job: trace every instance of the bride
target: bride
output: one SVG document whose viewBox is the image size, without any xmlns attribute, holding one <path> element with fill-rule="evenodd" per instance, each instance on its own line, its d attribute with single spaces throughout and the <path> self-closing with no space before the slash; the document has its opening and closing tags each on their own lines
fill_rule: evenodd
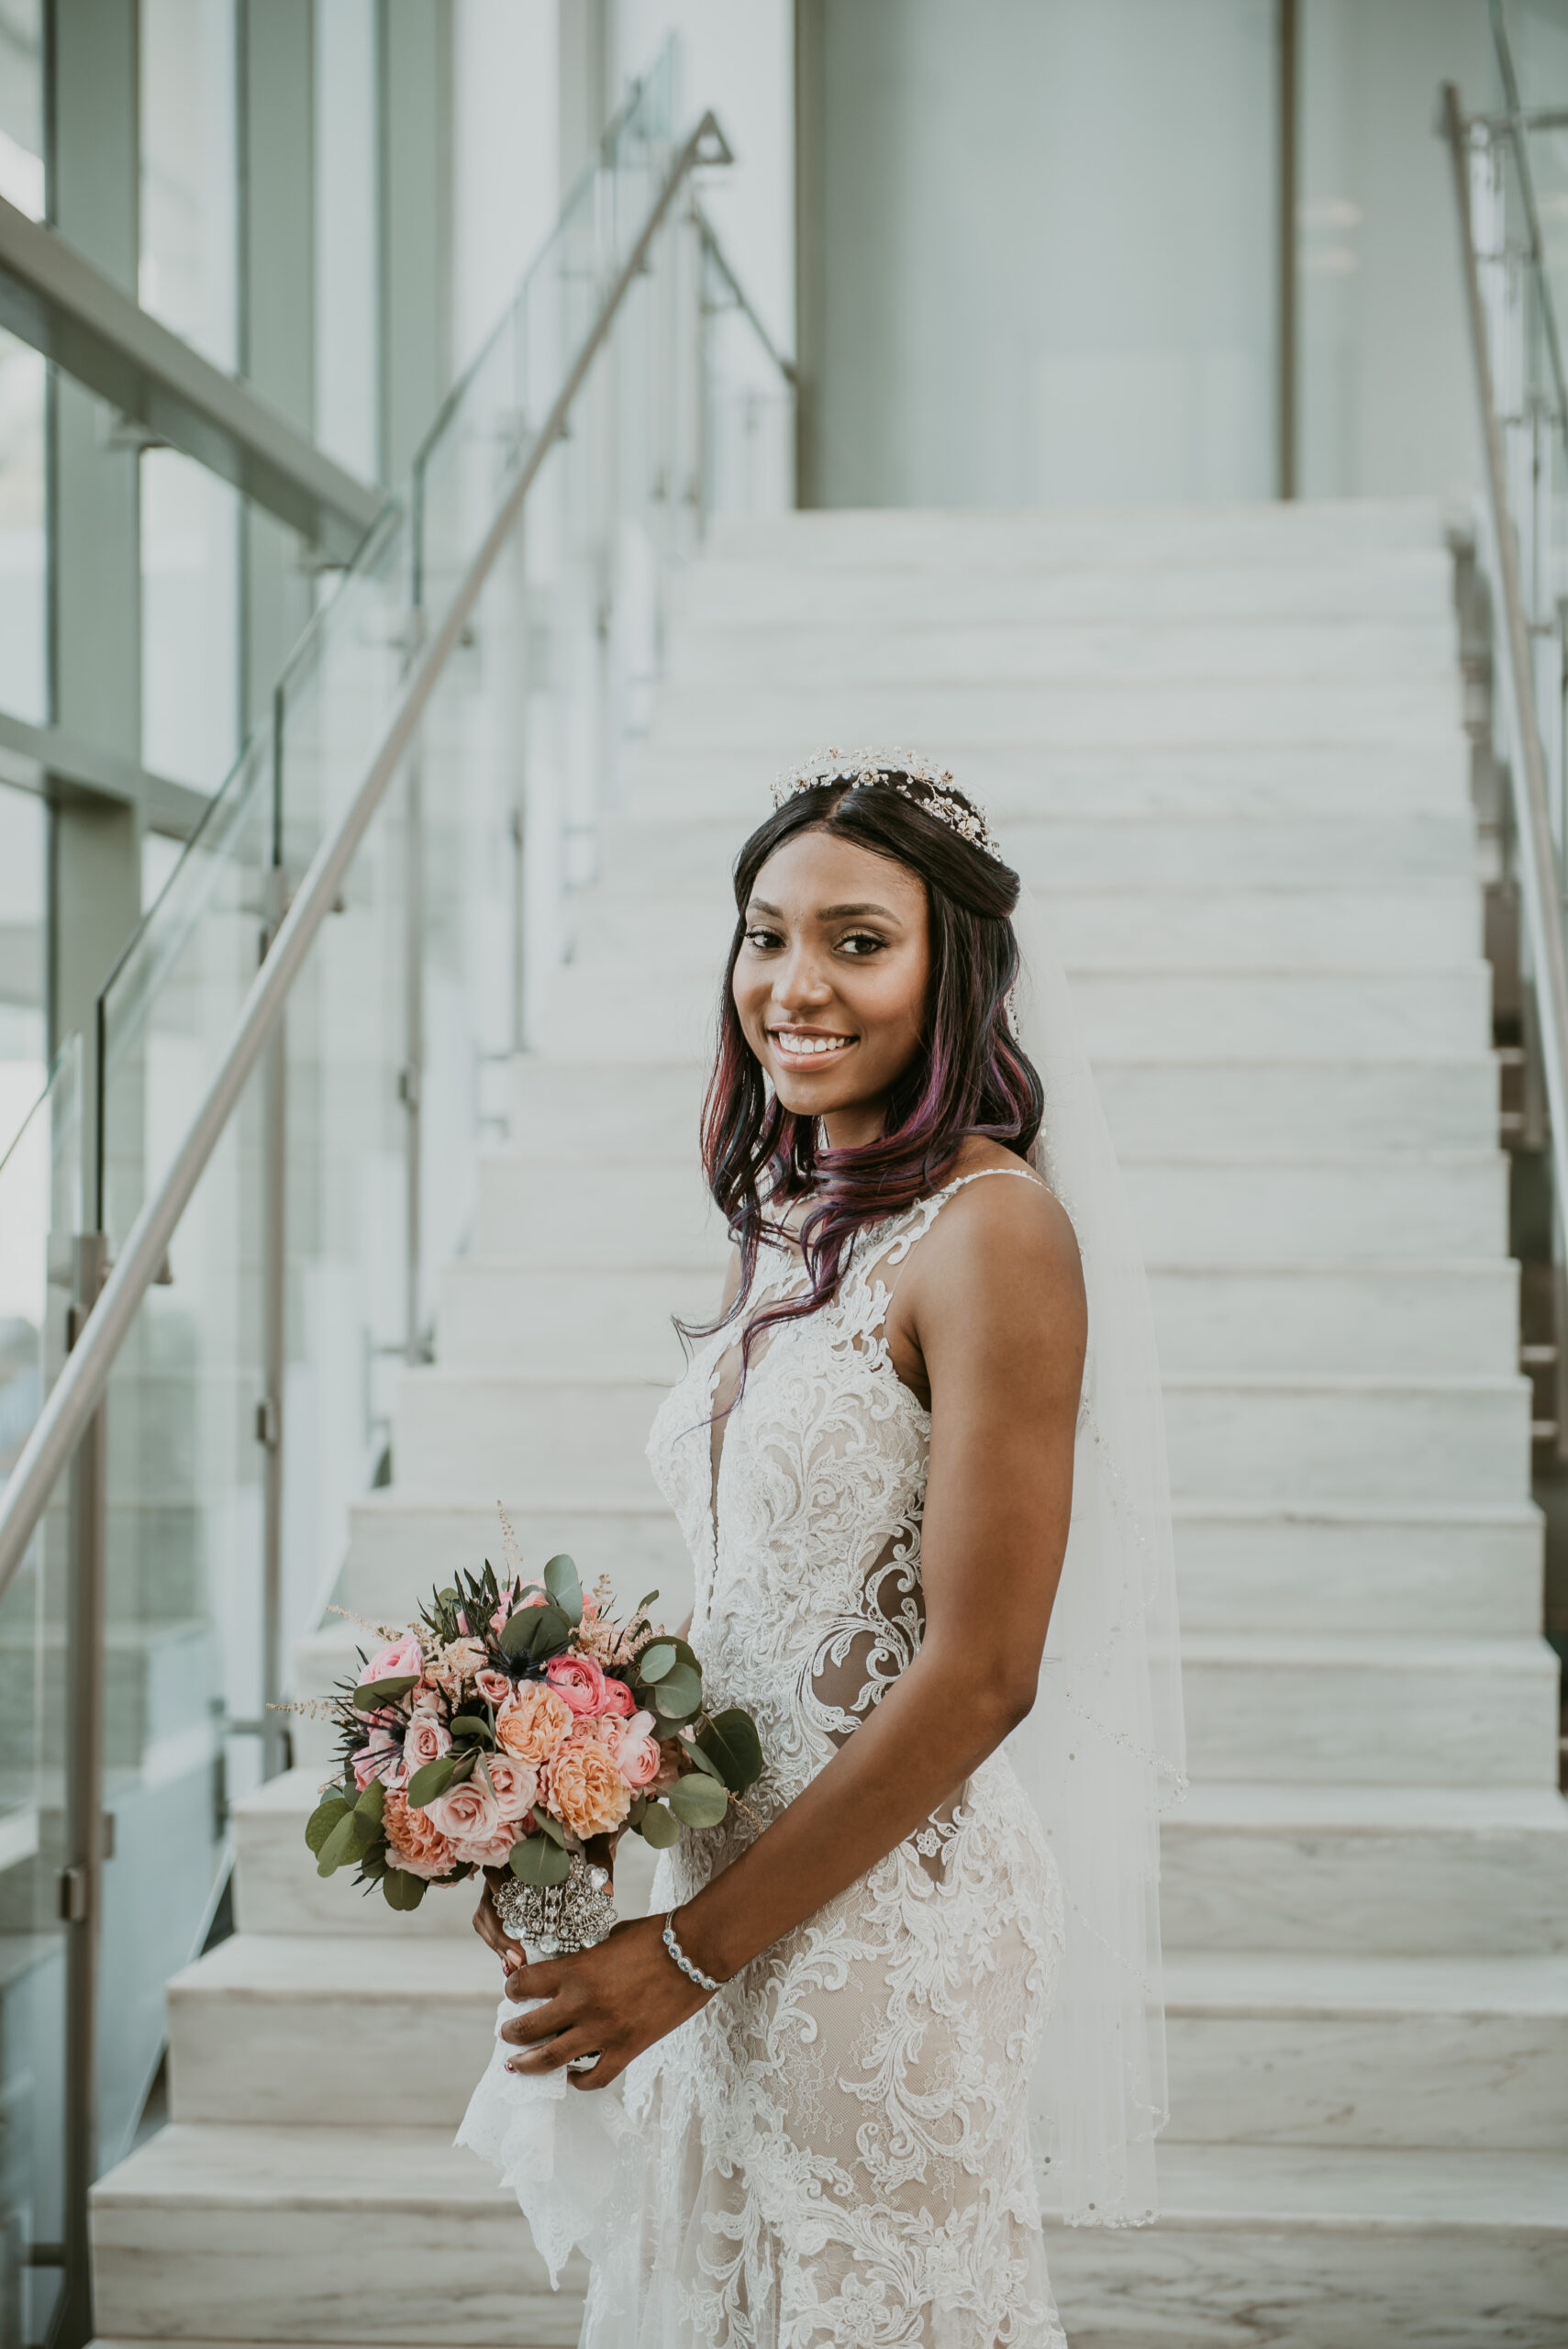
<svg viewBox="0 0 1568 2349">
<path fill-rule="evenodd" d="M 649 1455 L 695 1557 L 694 1641 L 713 1701 L 754 1714 L 767 1765 L 743 1807 L 661 1856 L 653 1914 L 577 1955 L 528 1965 L 484 1894 L 476 1924 L 510 1969 L 512 2070 L 537 2074 L 597 2055 L 572 2084 L 596 2092 L 619 2078 L 639 2152 L 623 2253 L 595 2268 L 582 2339 L 595 2349 L 1034 2349 L 1062 2343 L 1042 2252 L 1040 2183 L 1070 2221 L 1124 2223 L 1152 2216 L 1152 2138 L 1164 2114 L 1156 1904 L 1157 1807 L 1179 1782 L 1180 1742 L 1162 1433 L 1146 1293 L 1110 1148 L 1054 966 L 1034 941 L 1020 969 L 1018 884 L 973 801 L 905 753 L 864 753 L 797 770 L 736 863 L 738 916 L 703 1126 L 706 1179 L 736 1243 L 722 1310 L 654 1420 Z"/>
</svg>

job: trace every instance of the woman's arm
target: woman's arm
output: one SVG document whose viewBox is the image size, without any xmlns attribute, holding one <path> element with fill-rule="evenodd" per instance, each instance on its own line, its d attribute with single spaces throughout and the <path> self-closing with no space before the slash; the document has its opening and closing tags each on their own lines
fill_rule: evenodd
<svg viewBox="0 0 1568 2349">
<path fill-rule="evenodd" d="M 1073 1441 L 1086 1331 L 1083 1284 L 1070 1221 L 1048 1193 L 1013 1179 L 973 1185 L 944 1211 L 902 1275 L 887 1331 L 895 1364 L 913 1385 L 929 1386 L 933 1424 L 921 1549 L 926 1621 L 921 1652 L 818 1776 L 751 1846 L 682 1909 L 679 1933 L 695 1964 L 724 1979 L 848 1887 L 932 1815 L 1029 1709 L 1068 1535 Z M 595 1951 L 517 1971 L 512 1994 L 549 2002 L 506 2027 L 506 2037 L 535 2049 L 513 2067 L 539 2071 L 597 2048 L 603 2060 L 582 2084 L 605 2085 L 629 2059 L 704 2003 L 661 1947 L 659 1920 L 624 1925 Z"/>
</svg>

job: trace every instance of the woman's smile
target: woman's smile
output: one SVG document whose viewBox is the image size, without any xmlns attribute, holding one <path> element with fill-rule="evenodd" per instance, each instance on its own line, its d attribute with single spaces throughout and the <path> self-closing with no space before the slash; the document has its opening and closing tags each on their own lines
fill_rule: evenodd
<svg viewBox="0 0 1568 2349">
<path fill-rule="evenodd" d="M 859 1041 L 854 1035 L 836 1034 L 800 1027 L 780 1026 L 768 1028 L 767 1033 L 779 1060 L 803 1069 L 839 1060 Z"/>
</svg>

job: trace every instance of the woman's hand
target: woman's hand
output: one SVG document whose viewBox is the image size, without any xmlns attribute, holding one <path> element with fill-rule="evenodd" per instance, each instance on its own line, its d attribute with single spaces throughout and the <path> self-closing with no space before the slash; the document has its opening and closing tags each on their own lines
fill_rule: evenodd
<svg viewBox="0 0 1568 2349">
<path fill-rule="evenodd" d="M 498 1956 L 508 1973 L 526 1963 L 526 1952 L 520 1943 L 507 1935 L 496 1910 L 494 1897 L 495 1886 L 505 1879 L 506 1871 L 486 1868 L 482 1876 L 483 1890 L 473 1919 L 474 1931 Z"/>
<path fill-rule="evenodd" d="M 500 2038 L 523 2052 L 508 2058 L 508 2069 L 526 2076 L 550 2072 L 578 2057 L 596 2053 L 600 2060 L 591 2072 L 571 2074 L 572 2084 L 583 2089 L 607 2087 L 635 2056 L 694 2015 L 709 1997 L 674 1965 L 662 1944 L 660 1918 L 621 1921 L 603 1943 L 571 1956 L 517 1965 L 508 1974 L 506 1995 L 514 2000 L 543 1999 L 546 2003 L 503 2024 Z"/>
</svg>

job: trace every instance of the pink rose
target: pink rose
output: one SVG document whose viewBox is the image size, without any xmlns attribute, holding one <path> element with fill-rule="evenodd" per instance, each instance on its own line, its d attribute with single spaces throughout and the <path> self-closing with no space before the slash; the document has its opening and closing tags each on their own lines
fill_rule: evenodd
<svg viewBox="0 0 1568 2349">
<path fill-rule="evenodd" d="M 636 1710 L 636 1700 L 629 1685 L 606 1674 L 604 1678 L 604 1687 L 601 1709 L 602 1716 L 628 1720 Z"/>
<path fill-rule="evenodd" d="M 563 1698 L 574 1715 L 581 1719 L 593 1719 L 604 1710 L 605 1676 L 601 1667 L 593 1658 L 585 1656 L 557 1656 L 545 1666 L 545 1678 Z"/>
<path fill-rule="evenodd" d="M 476 1775 L 469 1780 L 452 1787 L 422 1807 L 430 1824 L 453 1844 L 494 1841 L 502 1820 L 498 1801 Z"/>
<path fill-rule="evenodd" d="M 450 1750 L 452 1741 L 449 1731 L 441 1721 L 428 1713 L 418 1712 L 411 1717 L 405 1733 L 403 1752 L 406 1767 L 410 1772 L 441 1756 Z"/>
<path fill-rule="evenodd" d="M 431 1715 L 445 1720 L 446 1701 L 440 1691 L 429 1682 L 423 1682 L 411 1693 L 410 1712 L 415 1715 Z"/>
<path fill-rule="evenodd" d="M 484 1767 L 487 1770 L 503 1823 L 519 1821 L 528 1811 L 536 1798 L 538 1787 L 538 1775 L 535 1769 L 507 1754 L 499 1753 L 486 1757 Z"/>
<path fill-rule="evenodd" d="M 493 1836 L 486 1840 L 467 1839 L 454 1843 L 452 1847 L 456 1858 L 476 1866 L 500 1868 L 506 1865 L 511 1851 L 522 1831 L 519 1822 L 513 1820 L 504 1821 Z"/>
<path fill-rule="evenodd" d="M 506 1701 L 512 1692 L 513 1684 L 507 1675 L 493 1668 L 486 1667 L 475 1674 L 475 1687 L 482 1697 L 493 1707 L 498 1707 Z"/>
<path fill-rule="evenodd" d="M 373 1778 L 381 1778 L 388 1787 L 401 1787 L 406 1767 L 399 1762 L 397 1742 L 388 1730 L 378 1727 L 373 1729 L 368 1744 L 354 1754 L 353 1769 L 357 1786 L 362 1790 Z"/>
<path fill-rule="evenodd" d="M 655 1719 L 651 1711 L 642 1710 L 633 1713 L 620 1735 L 616 1751 L 618 1766 L 628 1786 L 637 1789 L 650 1786 L 659 1774 L 662 1758 L 658 1740 L 651 1734 Z"/>
<path fill-rule="evenodd" d="M 395 1677 L 418 1676 L 423 1671 L 423 1654 L 417 1637 L 411 1631 L 395 1642 L 383 1649 L 363 1668 L 363 1684 Z"/>
</svg>

